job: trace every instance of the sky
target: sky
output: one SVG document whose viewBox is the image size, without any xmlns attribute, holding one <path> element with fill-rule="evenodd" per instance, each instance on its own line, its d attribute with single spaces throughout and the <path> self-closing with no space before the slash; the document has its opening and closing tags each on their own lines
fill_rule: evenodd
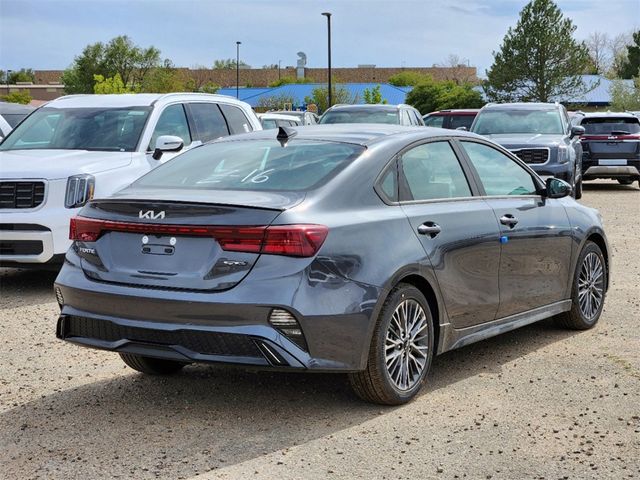
<svg viewBox="0 0 640 480">
<path fill-rule="evenodd" d="M 254 67 L 282 62 L 282 66 L 295 65 L 298 51 L 307 53 L 307 67 L 325 67 L 327 60 L 327 24 L 321 12 L 332 12 L 332 65 L 339 68 L 372 63 L 380 67 L 401 66 L 407 67 L 430 66 L 444 62 L 451 53 L 467 60 L 483 76 L 509 27 L 514 25 L 526 0 L 333 0 L 60 0 L 0 0 L 0 69 L 32 68 L 38 70 L 67 68 L 86 45 L 125 34 L 142 47 L 155 46 L 177 66 L 212 65 L 215 59 L 235 58 L 237 41 L 241 41 L 240 58 Z M 606 32 L 610 37 L 640 28 L 640 0 L 556 0 L 561 9 L 577 25 L 576 38 L 585 39 L 592 31 Z"/>
</svg>

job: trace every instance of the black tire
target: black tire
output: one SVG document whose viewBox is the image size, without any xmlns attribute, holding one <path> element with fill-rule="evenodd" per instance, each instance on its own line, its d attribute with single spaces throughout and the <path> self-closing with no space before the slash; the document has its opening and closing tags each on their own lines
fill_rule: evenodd
<svg viewBox="0 0 640 480">
<path fill-rule="evenodd" d="M 594 327 L 597 323 L 601 314 L 605 301 L 607 280 L 607 272 L 606 263 L 600 247 L 591 241 L 587 241 L 582 250 L 578 259 L 573 279 L 572 291 L 571 295 L 572 305 L 571 310 L 556 316 L 555 319 L 558 325 L 564 328 L 576 330 L 585 330 Z M 590 255 L 595 255 L 597 262 L 602 269 L 602 276 L 599 281 L 594 283 L 600 286 L 601 290 L 600 302 L 591 315 L 586 315 L 584 309 L 589 310 L 586 306 L 583 308 L 580 295 L 580 285 L 584 277 L 581 277 L 588 257 L 591 259 Z M 587 292 L 587 301 L 591 301 L 591 293 Z M 597 297 L 594 293 L 593 298 Z"/>
<path fill-rule="evenodd" d="M 351 386 L 357 395 L 365 401 L 385 405 L 398 405 L 410 401 L 418 392 L 422 386 L 430 368 L 433 356 L 434 340 L 433 316 L 428 303 L 422 293 L 412 285 L 401 283 L 392 290 L 385 302 L 378 317 L 371 343 L 366 370 L 349 374 Z M 411 311 L 421 319 L 414 329 L 415 335 L 409 335 L 405 332 L 400 334 L 408 338 L 403 342 L 398 336 L 398 347 L 393 347 L 389 355 L 396 353 L 395 358 L 390 361 L 391 370 L 394 366 L 400 369 L 406 367 L 407 372 L 415 370 L 412 380 L 408 380 L 410 373 L 406 375 L 408 388 L 401 388 L 394 380 L 387 366 L 387 355 L 389 335 L 393 336 L 398 329 L 398 317 L 393 316 L 401 304 L 413 309 L 408 311 L 407 316 L 412 316 Z M 420 359 L 413 354 L 422 352 L 418 348 L 427 350 Z M 421 371 L 418 364 L 424 357 L 424 364 Z M 426 330 L 426 339 L 423 334 L 417 335 Z M 424 314 L 424 319 L 420 313 L 420 309 Z M 400 372 L 396 370 L 395 376 Z"/>
<path fill-rule="evenodd" d="M 170 360 L 148 357 L 134 354 L 124 353 L 120 353 L 119 355 L 126 365 L 133 369 L 145 374 L 154 375 L 169 375 L 179 372 L 186 364 L 184 363 Z"/>
<path fill-rule="evenodd" d="M 621 185 L 632 185 L 633 181 L 632 179 L 617 179 L 617 182 Z M 640 184 L 640 181 L 639 182 Z"/>
<path fill-rule="evenodd" d="M 574 197 L 577 201 L 578 200 L 582 198 L 583 191 L 582 186 L 582 179 L 580 179 L 576 184 L 574 188 Z"/>
</svg>

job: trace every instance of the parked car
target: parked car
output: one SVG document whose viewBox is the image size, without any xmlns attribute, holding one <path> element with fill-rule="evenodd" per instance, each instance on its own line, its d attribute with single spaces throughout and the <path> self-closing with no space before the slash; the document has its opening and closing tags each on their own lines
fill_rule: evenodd
<svg viewBox="0 0 640 480">
<path fill-rule="evenodd" d="M 579 137 L 584 131 L 583 127 L 571 125 L 566 109 L 561 104 L 543 103 L 509 103 L 507 104 L 489 104 L 482 108 L 474 120 L 471 131 L 491 139 L 508 149 L 520 158 L 544 178 L 555 177 L 567 181 L 572 187 L 574 196 L 578 199 L 582 197 L 582 172 L 581 168 L 582 150 Z"/>
<path fill-rule="evenodd" d="M 590 180 L 601 178 L 609 178 L 617 180 L 621 185 L 629 185 L 636 181 L 640 184 L 640 119 L 630 113 L 589 113 L 582 116 L 579 121 L 579 125 L 585 128 L 585 133 L 581 138 L 583 153 L 582 164 L 583 180 Z"/>
<path fill-rule="evenodd" d="M 422 117 L 425 125 L 426 126 L 450 129 L 454 129 L 463 128 L 469 131 L 475 117 L 479 111 L 479 109 L 452 109 L 450 110 L 442 110 L 426 114 Z"/>
<path fill-rule="evenodd" d="M 302 121 L 299 117 L 290 115 L 279 114 L 269 113 L 263 113 L 257 115 L 262 125 L 263 129 L 275 129 L 279 127 L 293 127 L 302 125 Z"/>
<path fill-rule="evenodd" d="M 297 117 L 300 121 L 302 125 L 313 125 L 318 123 L 318 115 L 312 112 L 308 111 L 291 111 L 284 110 L 280 111 L 271 111 L 266 113 L 273 114 L 281 114 L 286 115 L 293 116 Z"/>
<path fill-rule="evenodd" d="M 41 266 L 48 263 L 59 264 L 71 243 L 68 238 L 69 221 L 87 201 L 94 197 L 105 197 L 124 187 L 151 169 L 198 144 L 223 136 L 261 129 L 260 122 L 247 104 L 226 96 L 201 94 L 134 94 L 128 95 L 85 95 L 61 97 L 38 109 L 7 136 L 0 147 L 0 266 Z"/>
<path fill-rule="evenodd" d="M 573 329 L 593 328 L 601 313 L 609 280 L 609 249 L 598 212 L 567 198 L 572 187 L 553 177 L 544 182 L 523 162 L 493 142 L 466 132 L 370 124 L 323 126 L 256 132 L 194 148 L 176 161 L 160 166 L 110 198 L 90 201 L 72 221 L 70 237 L 75 241 L 55 282 L 55 294 L 61 307 L 56 336 L 73 343 L 118 352 L 127 365 L 148 375 L 174 373 L 190 362 L 215 362 L 304 372 L 348 372 L 354 388 L 363 399 L 382 404 L 401 404 L 418 393 L 435 355 L 557 314 L 559 323 Z"/>
<path fill-rule="evenodd" d="M 0 141 L 25 118 L 32 112 L 35 110 L 35 107 L 20 104 L 5 102 L 0 102 Z"/>
<path fill-rule="evenodd" d="M 418 110 L 411 106 L 403 104 L 395 105 L 372 104 L 344 105 L 335 105 L 325 111 L 318 122 L 322 124 L 361 123 L 370 123 L 391 124 L 409 126 L 423 126 L 424 123 Z"/>
</svg>

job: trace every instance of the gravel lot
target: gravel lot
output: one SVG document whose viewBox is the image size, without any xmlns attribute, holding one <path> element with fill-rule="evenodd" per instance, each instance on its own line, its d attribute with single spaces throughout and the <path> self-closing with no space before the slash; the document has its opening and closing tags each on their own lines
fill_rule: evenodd
<svg viewBox="0 0 640 480">
<path fill-rule="evenodd" d="M 609 479 L 640 478 L 640 189 L 608 182 L 586 184 L 583 203 L 601 209 L 613 253 L 612 283 L 599 326 L 581 333 L 562 331 L 546 321 L 435 358 L 428 386 L 414 402 L 396 409 L 367 405 L 354 398 L 344 376 L 256 373 L 203 366 L 188 367 L 179 377 L 147 378 L 126 368 L 115 354 L 84 349 L 56 340 L 54 331 L 58 310 L 51 288 L 55 274 L 1 269 L 0 315 L 3 339 L 0 349 L 0 477 L 8 479 L 46 478 L 67 479 L 133 478 L 137 479 L 216 478 L 321 479 L 328 478 Z"/>
</svg>

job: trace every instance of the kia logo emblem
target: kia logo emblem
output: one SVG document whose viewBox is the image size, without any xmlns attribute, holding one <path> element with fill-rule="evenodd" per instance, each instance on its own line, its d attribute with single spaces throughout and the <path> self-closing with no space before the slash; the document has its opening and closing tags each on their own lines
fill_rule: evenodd
<svg viewBox="0 0 640 480">
<path fill-rule="evenodd" d="M 165 211 L 160 211 L 157 213 L 152 210 L 148 210 L 146 211 L 140 210 L 139 213 L 139 218 L 144 219 L 164 219 L 165 217 Z"/>
</svg>

